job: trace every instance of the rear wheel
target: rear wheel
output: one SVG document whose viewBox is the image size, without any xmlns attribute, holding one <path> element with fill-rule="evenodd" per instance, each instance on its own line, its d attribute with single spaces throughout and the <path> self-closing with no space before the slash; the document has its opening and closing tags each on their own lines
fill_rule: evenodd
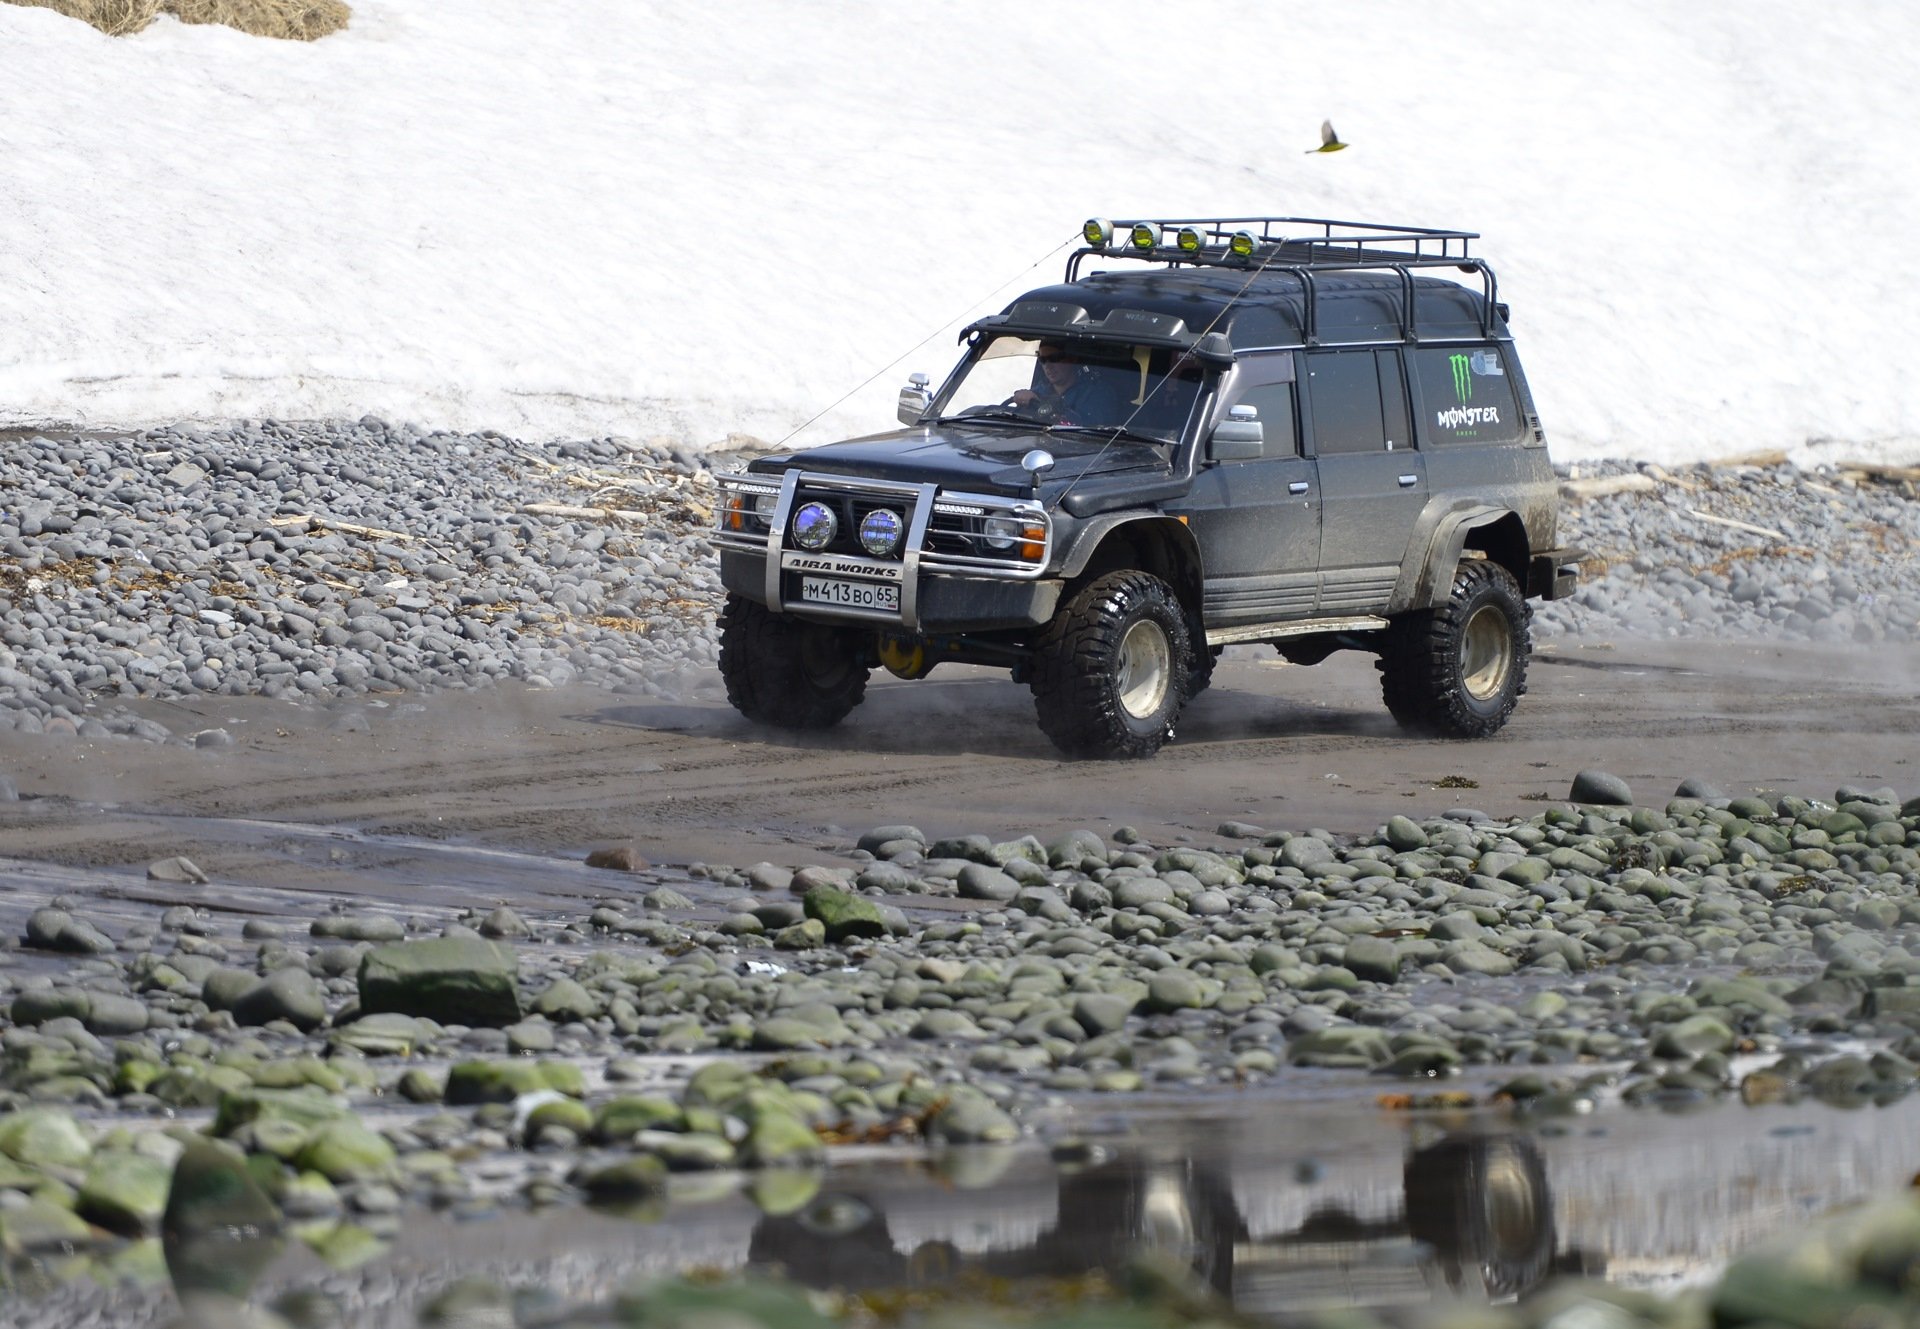
<svg viewBox="0 0 1920 1329">
<path fill-rule="evenodd" d="M 1409 1234 L 1432 1247 L 1447 1283 L 1455 1290 L 1495 1298 L 1515 1296 L 1535 1288 L 1551 1271 L 1556 1245 L 1552 1201 L 1544 1164 L 1532 1143 L 1520 1137 L 1449 1139 L 1416 1153 L 1406 1165 L 1405 1182 Z"/>
<path fill-rule="evenodd" d="M 1489 560 L 1477 559 L 1461 563 L 1445 605 L 1404 616 L 1389 630 L 1380 661 L 1384 701 L 1397 722 L 1412 732 L 1467 738 L 1490 736 L 1505 724 L 1526 687 L 1525 676 L 1530 653 L 1530 609 L 1517 583 L 1504 567 Z"/>
<path fill-rule="evenodd" d="M 1129 570 L 1105 574 L 1083 588 L 1060 610 L 1035 643 L 1031 682 L 1039 725 L 1065 754 L 1078 757 L 1137 758 L 1152 756 L 1172 734 L 1174 722 L 1186 698 L 1192 670 L 1188 631 L 1182 609 L 1168 584 L 1147 573 Z"/>
<path fill-rule="evenodd" d="M 763 605 L 736 594 L 729 594 L 721 617 L 720 666 L 730 703 L 749 719 L 782 728 L 821 729 L 839 723 L 863 698 L 870 671 L 864 656 L 869 635 L 772 613 Z"/>
</svg>

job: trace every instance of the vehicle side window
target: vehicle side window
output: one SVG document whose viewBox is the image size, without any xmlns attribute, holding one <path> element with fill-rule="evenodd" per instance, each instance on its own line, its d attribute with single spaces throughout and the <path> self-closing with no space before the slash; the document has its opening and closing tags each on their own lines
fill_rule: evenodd
<svg viewBox="0 0 1920 1329">
<path fill-rule="evenodd" d="M 1316 456 L 1388 451 L 1387 415 L 1382 400 L 1381 355 L 1373 349 L 1311 352 L 1305 358 L 1308 371 Z M 1391 375 L 1396 399 L 1404 399 L 1396 368 Z M 1394 440 L 1395 446 L 1405 446 L 1405 437 Z"/>
<path fill-rule="evenodd" d="M 1411 352 L 1425 415 L 1425 436 L 1440 445 L 1458 442 L 1486 444 L 1518 442 L 1524 435 L 1524 424 L 1500 349 L 1490 346 L 1422 347 Z"/>
<path fill-rule="evenodd" d="M 1253 406 L 1263 427 L 1264 441 L 1264 455 L 1268 458 L 1298 456 L 1298 446 L 1294 402 L 1294 383 L 1280 382 L 1250 387 L 1239 393 L 1232 404 Z"/>
</svg>

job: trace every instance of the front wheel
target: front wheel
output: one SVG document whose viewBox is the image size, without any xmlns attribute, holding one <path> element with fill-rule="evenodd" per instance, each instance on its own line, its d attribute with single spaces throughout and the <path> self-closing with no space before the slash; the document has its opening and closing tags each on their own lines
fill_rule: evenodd
<svg viewBox="0 0 1920 1329">
<path fill-rule="evenodd" d="M 1101 576 L 1077 592 L 1057 613 L 1035 644 L 1031 681 L 1039 725 L 1061 751 L 1073 757 L 1138 758 L 1151 757 L 1172 734 L 1174 723 L 1184 702 L 1192 665 L 1185 615 L 1171 588 L 1158 578 L 1140 571 L 1118 571 Z"/>
<path fill-rule="evenodd" d="M 736 594 L 729 594 L 720 621 L 721 633 L 719 663 L 730 703 L 747 718 L 777 727 L 795 729 L 823 729 L 840 722 L 863 698 L 870 671 L 864 656 L 866 634 L 774 614 L 763 605 Z"/>
<path fill-rule="evenodd" d="M 1525 676 L 1530 653 L 1530 608 L 1513 576 L 1500 564 L 1476 558 L 1458 566 L 1447 602 L 1437 608 L 1404 616 L 1389 631 L 1379 664 L 1386 707 L 1403 728 L 1419 733 L 1466 738 L 1489 737 L 1505 724 L 1526 687 Z"/>
</svg>

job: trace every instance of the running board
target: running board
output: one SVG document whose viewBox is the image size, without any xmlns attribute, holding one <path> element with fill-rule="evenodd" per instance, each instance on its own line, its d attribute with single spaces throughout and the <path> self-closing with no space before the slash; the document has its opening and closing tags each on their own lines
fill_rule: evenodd
<svg viewBox="0 0 1920 1329">
<path fill-rule="evenodd" d="M 1389 626 L 1388 620 L 1377 616 L 1364 615 L 1348 617 L 1296 620 L 1259 624 L 1230 626 L 1206 629 L 1206 640 L 1209 647 L 1252 641 L 1264 642 L 1299 636 L 1338 632 L 1357 632 L 1383 630 Z"/>
</svg>

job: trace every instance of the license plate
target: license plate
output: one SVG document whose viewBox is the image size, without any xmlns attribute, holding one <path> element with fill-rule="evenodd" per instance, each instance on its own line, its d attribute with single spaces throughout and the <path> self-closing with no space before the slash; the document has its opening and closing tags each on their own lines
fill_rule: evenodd
<svg viewBox="0 0 1920 1329">
<path fill-rule="evenodd" d="M 897 612 L 899 607 L 899 587 L 892 584 L 809 577 L 801 579 L 801 599 L 806 602 L 842 607 Z"/>
</svg>

